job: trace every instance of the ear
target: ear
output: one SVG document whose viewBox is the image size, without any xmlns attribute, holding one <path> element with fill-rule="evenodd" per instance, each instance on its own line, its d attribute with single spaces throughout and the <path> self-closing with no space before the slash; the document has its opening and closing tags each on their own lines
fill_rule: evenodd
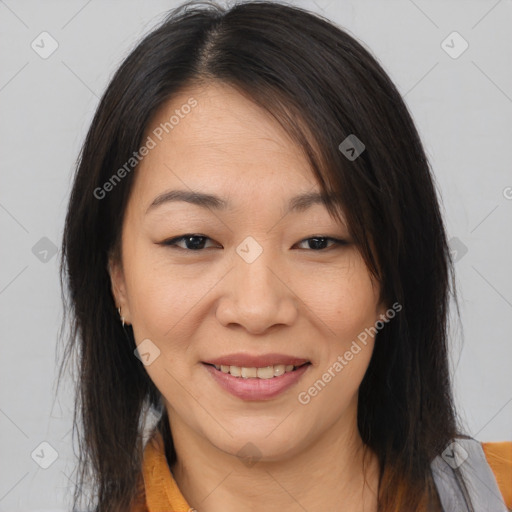
<svg viewBox="0 0 512 512">
<path fill-rule="evenodd" d="M 131 324 L 131 317 L 127 295 L 124 273 L 121 262 L 110 254 L 107 267 L 111 282 L 111 289 L 116 308 L 121 308 L 121 314 L 124 319 L 125 324 Z"/>
<path fill-rule="evenodd" d="M 375 298 L 378 300 L 376 307 L 376 320 L 380 320 L 382 316 L 385 316 L 385 314 L 389 308 L 389 306 L 383 298 L 381 301 L 380 295 L 381 285 L 379 281 L 372 275 L 370 275 L 370 279 Z"/>
<path fill-rule="evenodd" d="M 377 316 L 380 320 L 381 316 L 385 316 L 385 314 L 389 308 L 388 305 L 383 302 L 381 302 L 377 307 Z"/>
</svg>

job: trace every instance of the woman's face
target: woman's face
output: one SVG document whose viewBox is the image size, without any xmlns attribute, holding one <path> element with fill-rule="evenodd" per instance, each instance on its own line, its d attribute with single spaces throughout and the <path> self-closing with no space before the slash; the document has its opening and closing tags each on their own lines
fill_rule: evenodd
<svg viewBox="0 0 512 512">
<path fill-rule="evenodd" d="M 174 436 L 183 435 L 232 455 L 250 445 L 260 457 L 275 460 L 298 453 L 330 433 L 356 429 L 357 392 L 370 360 L 374 339 L 364 330 L 374 326 L 386 309 L 378 303 L 378 286 L 373 287 L 367 269 L 345 226 L 331 218 L 325 206 L 318 202 L 293 203 L 296 196 L 321 192 L 306 158 L 272 117 L 227 85 L 216 84 L 200 89 L 189 89 L 173 99 L 154 118 L 143 142 L 148 150 L 134 173 L 135 181 L 124 218 L 122 238 L 122 267 L 112 262 L 111 276 L 116 301 L 127 323 L 131 323 L 148 374 L 164 397 Z M 197 201 L 171 200 L 170 192 L 197 193 Z M 218 198 L 200 200 L 200 193 Z M 339 245 L 330 238 L 347 241 Z"/>
</svg>

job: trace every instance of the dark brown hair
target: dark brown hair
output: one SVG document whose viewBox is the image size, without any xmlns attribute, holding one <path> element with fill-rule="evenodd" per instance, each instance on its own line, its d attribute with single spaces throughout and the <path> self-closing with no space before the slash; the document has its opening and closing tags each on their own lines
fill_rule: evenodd
<svg viewBox="0 0 512 512">
<path fill-rule="evenodd" d="M 171 433 L 160 395 L 134 351 L 136 347 L 131 327 L 122 328 L 114 302 L 107 265 L 110 254 L 120 259 L 121 226 L 136 167 L 100 200 L 94 193 L 139 149 L 149 122 L 162 105 L 185 87 L 217 81 L 232 85 L 275 117 L 305 152 L 324 194 L 338 198 L 352 235 L 372 275 L 380 282 L 382 301 L 402 304 L 403 310 L 378 333 L 375 348 L 359 392 L 358 425 L 363 442 L 377 453 L 382 470 L 379 495 L 379 511 L 416 510 L 428 503 L 431 510 L 438 510 L 437 496 L 429 464 L 459 432 L 452 398 L 447 355 L 447 328 L 450 291 L 455 295 L 453 269 L 434 181 L 421 141 L 403 99 L 380 64 L 354 37 L 320 16 L 283 3 L 259 1 L 240 3 L 226 9 L 209 2 L 190 2 L 171 12 L 165 21 L 144 38 L 118 68 L 99 104 L 81 152 L 68 207 L 62 244 L 61 277 L 69 289 L 64 308 L 71 318 L 71 329 L 62 364 L 76 353 L 76 407 L 73 427 L 81 426 L 79 472 L 74 499 L 76 504 L 86 483 L 92 485 L 95 510 L 105 512 L 127 511 L 133 499 L 142 464 L 144 413 L 150 408 L 162 414 L 158 427 L 164 436 L 169 464 L 175 460 Z M 352 133 L 365 144 L 365 150 L 354 160 L 347 159 L 338 147 Z M 339 211 L 333 202 L 329 212 L 336 217 Z"/>
</svg>

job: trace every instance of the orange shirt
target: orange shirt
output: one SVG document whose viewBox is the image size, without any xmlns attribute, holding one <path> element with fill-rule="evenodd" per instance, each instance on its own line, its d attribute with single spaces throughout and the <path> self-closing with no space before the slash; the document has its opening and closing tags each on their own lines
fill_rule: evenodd
<svg viewBox="0 0 512 512">
<path fill-rule="evenodd" d="M 194 509 L 190 507 L 181 493 L 176 482 L 171 474 L 164 451 L 164 443 L 161 435 L 159 431 L 155 430 L 146 445 L 144 452 L 142 475 L 143 477 L 139 483 L 139 499 L 136 505 L 130 512 L 193 512 Z"/>
<path fill-rule="evenodd" d="M 508 509 L 512 511 L 512 442 L 485 442 L 481 443 L 487 460 L 494 474 L 505 503 Z"/>
<path fill-rule="evenodd" d="M 156 429 L 152 438 L 153 442 L 148 442 L 145 446 L 142 476 L 139 485 L 139 500 L 131 512 L 194 512 L 181 493 L 169 469 L 165 455 L 163 439 L 160 433 Z M 508 509 L 512 511 L 512 441 L 503 442 L 481 443 L 487 460 L 496 478 L 498 485 Z"/>
</svg>

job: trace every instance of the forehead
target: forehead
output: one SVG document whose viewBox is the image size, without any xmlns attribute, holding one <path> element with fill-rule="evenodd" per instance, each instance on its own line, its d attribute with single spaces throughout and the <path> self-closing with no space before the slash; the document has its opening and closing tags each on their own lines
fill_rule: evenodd
<svg viewBox="0 0 512 512">
<path fill-rule="evenodd" d="M 153 147 L 138 165 L 134 185 L 137 189 L 137 197 L 149 200 L 151 195 L 171 186 L 178 185 L 182 188 L 203 189 L 205 184 L 211 190 L 215 188 L 239 188 L 243 186 L 253 190 L 276 189 L 285 193 L 290 186 L 299 191 L 318 189 L 309 162 L 300 147 L 296 145 L 273 116 L 233 88 L 224 84 L 216 83 L 205 86 L 186 89 L 163 105 L 152 119 L 145 134 L 144 142 L 151 138 Z"/>
</svg>

